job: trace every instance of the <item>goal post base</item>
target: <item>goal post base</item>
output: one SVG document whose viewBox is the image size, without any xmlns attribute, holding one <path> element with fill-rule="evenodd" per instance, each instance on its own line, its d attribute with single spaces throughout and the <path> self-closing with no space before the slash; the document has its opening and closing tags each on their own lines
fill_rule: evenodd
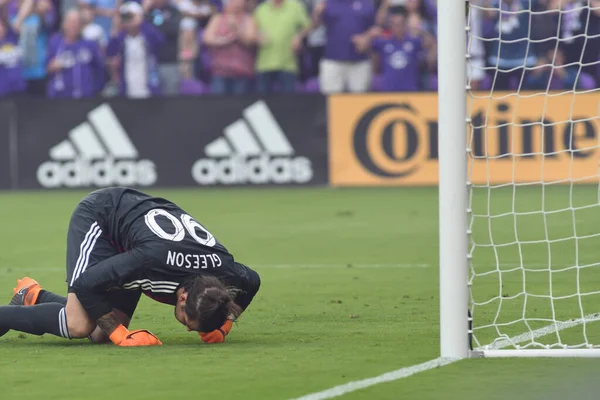
<svg viewBox="0 0 600 400">
<path fill-rule="evenodd" d="M 470 358 L 600 358 L 600 348 L 595 349 L 543 349 L 499 350 L 476 350 L 470 352 Z"/>
</svg>

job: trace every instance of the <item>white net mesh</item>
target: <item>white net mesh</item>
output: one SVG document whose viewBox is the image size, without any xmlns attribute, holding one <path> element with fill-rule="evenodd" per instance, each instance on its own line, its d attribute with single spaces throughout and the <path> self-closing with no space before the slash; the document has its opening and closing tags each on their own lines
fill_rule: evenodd
<svg viewBox="0 0 600 400">
<path fill-rule="evenodd" d="M 471 0 L 468 5 L 468 132 L 470 194 L 469 198 L 471 312 L 473 316 L 473 346 L 487 348 L 600 348 L 600 295 L 600 189 L 599 185 L 600 121 L 600 0 Z"/>
</svg>

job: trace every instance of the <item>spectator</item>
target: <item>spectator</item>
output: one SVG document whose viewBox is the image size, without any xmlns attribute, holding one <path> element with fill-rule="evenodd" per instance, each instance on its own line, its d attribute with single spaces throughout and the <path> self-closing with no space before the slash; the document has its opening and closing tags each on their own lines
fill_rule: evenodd
<svg viewBox="0 0 600 400">
<path fill-rule="evenodd" d="M 417 17 L 421 25 L 421 29 L 429 32 L 434 35 L 437 33 L 436 23 L 437 15 L 437 10 L 434 4 L 431 0 L 405 0 L 404 7 L 407 13 L 409 19 Z"/>
<path fill-rule="evenodd" d="M 254 46 L 257 40 L 257 27 L 251 15 L 245 11 L 245 0 L 230 0 L 225 7 L 224 13 L 215 15 L 211 20 L 204 34 L 204 43 L 211 47 L 212 63 L 212 78 L 211 89 L 214 94 L 246 94 L 249 90 L 251 79 L 254 75 Z"/>
<path fill-rule="evenodd" d="M 104 66 L 98 43 L 86 40 L 81 37 L 82 24 L 79 12 L 74 9 L 66 14 L 63 20 L 62 34 L 56 34 L 50 40 L 48 52 L 47 69 L 49 78 L 47 92 L 49 98 L 79 98 L 95 96 L 103 87 Z"/>
<path fill-rule="evenodd" d="M 593 76 L 597 74 L 598 56 L 600 53 L 600 0 L 564 0 L 558 4 L 562 6 L 562 12 L 560 16 L 561 39 L 561 46 L 564 52 L 566 63 L 570 64 L 575 63 L 582 63 L 582 71 Z M 554 17 L 559 18 L 558 12 Z M 588 4 L 591 8 L 587 8 Z"/>
<path fill-rule="evenodd" d="M 321 24 L 318 26 L 307 35 L 305 51 L 303 61 L 304 61 L 301 65 L 304 80 L 313 78 L 319 76 L 320 66 L 320 62 L 324 55 L 326 40 L 326 31 L 325 26 Z M 312 15 L 319 4 L 325 0 L 302 0 L 310 15 Z"/>
<path fill-rule="evenodd" d="M 530 18 L 530 0 L 494 0 L 493 9 L 486 10 L 487 18 L 486 23 L 492 25 L 488 64 L 493 68 L 497 68 L 494 79 L 494 88 L 498 90 L 509 90 L 514 83 L 520 86 L 520 82 L 527 80 L 525 70 L 534 66 L 537 60 L 532 48 L 529 44 Z"/>
<path fill-rule="evenodd" d="M 160 77 L 156 55 L 164 40 L 163 34 L 151 25 L 144 22 L 143 10 L 141 5 L 131 1 L 123 4 L 119 10 L 119 33 L 108 42 L 107 55 L 111 70 L 111 79 L 117 83 L 121 94 L 130 98 L 144 98 L 160 94 Z"/>
<path fill-rule="evenodd" d="M 16 23 L 13 28 L 0 17 L 0 97 L 24 91 L 26 86 L 22 74 L 21 51 L 18 45 L 18 33 L 21 23 Z"/>
<path fill-rule="evenodd" d="M 532 28 L 531 35 L 536 54 L 546 54 L 549 50 L 553 50 L 557 47 L 559 38 L 558 17 L 561 6 L 561 0 L 538 0 L 533 4 L 535 12 L 531 17 Z"/>
<path fill-rule="evenodd" d="M 565 56 L 559 48 L 557 51 L 549 50 L 544 56 L 538 58 L 538 65 L 531 72 L 528 76 L 526 84 L 528 89 L 549 90 L 564 90 L 589 89 L 582 86 L 584 83 L 583 75 L 580 71 L 578 66 L 574 65 L 565 65 Z"/>
<path fill-rule="evenodd" d="M 161 83 L 161 90 L 163 95 L 170 96 L 177 95 L 179 91 L 180 78 L 178 60 L 178 50 L 179 34 L 182 17 L 178 9 L 174 6 L 169 4 L 169 0 L 150 0 L 147 21 L 163 34 L 165 41 L 157 50 L 157 58 Z"/>
<path fill-rule="evenodd" d="M 45 64 L 47 55 L 48 38 L 56 20 L 56 17 L 53 6 L 50 0 L 20 0 L 8 3 L 8 17 L 10 22 L 13 26 L 17 23 L 21 25 L 19 32 L 19 43 L 22 53 L 23 76 L 27 83 L 27 92 L 34 96 L 44 96 L 46 92 L 47 77 Z"/>
<path fill-rule="evenodd" d="M 178 4 L 178 8 L 184 18 L 183 23 L 186 26 L 195 31 L 206 28 L 213 15 L 220 11 L 221 5 L 218 0 L 181 0 Z"/>
<path fill-rule="evenodd" d="M 482 38 L 482 14 L 481 9 L 477 7 L 473 7 L 467 16 L 470 29 L 470 35 L 467 33 L 467 51 L 471 58 L 467 62 L 467 77 L 472 90 L 476 90 L 481 89 L 486 77 L 485 70 L 485 50 Z"/>
<path fill-rule="evenodd" d="M 99 46 L 103 54 L 108 42 L 108 38 L 103 28 L 98 24 L 94 20 L 95 12 L 93 6 L 88 4 L 80 4 L 79 7 L 83 28 L 82 31 L 82 37 L 86 40 L 96 42 Z"/>
<path fill-rule="evenodd" d="M 178 5 L 180 11 L 183 17 L 180 29 L 180 59 L 183 63 L 184 74 L 191 77 L 192 62 L 198 58 L 200 44 L 198 38 L 199 30 L 206 28 L 209 20 L 218 12 L 220 5 L 217 0 L 182 0 Z"/>
<path fill-rule="evenodd" d="M 409 36 L 420 39 L 424 52 L 420 61 L 421 62 L 420 66 L 421 72 L 420 76 L 421 80 L 420 86 L 422 89 L 433 90 L 437 89 L 437 86 L 432 87 L 431 82 L 437 74 L 437 47 L 435 38 L 432 33 L 428 30 L 431 26 L 429 24 L 425 23 L 421 15 L 417 13 L 413 13 L 408 15 L 407 22 Z"/>
<path fill-rule="evenodd" d="M 323 23 L 327 31 L 327 39 L 324 58 L 321 62 L 319 80 L 320 89 L 324 93 L 334 93 L 344 91 L 346 87 L 352 92 L 364 92 L 369 89 L 372 77 L 372 65 L 366 54 L 360 52 L 360 50 L 366 48 L 376 32 L 374 28 L 376 15 L 376 10 L 371 0 L 329 0 L 319 4 L 314 13 L 314 19 L 316 23 Z"/>
<path fill-rule="evenodd" d="M 94 22 L 103 28 L 106 37 L 110 37 L 113 30 L 113 20 L 117 15 L 117 7 L 121 0 L 80 0 L 80 4 L 83 6 L 90 6 L 94 11 L 94 15 L 95 17 Z"/>
<path fill-rule="evenodd" d="M 258 38 L 259 44 L 256 67 L 258 73 L 257 80 L 257 88 L 260 93 L 272 93 L 277 87 L 282 92 L 289 93 L 294 91 L 297 78 L 298 65 L 296 57 L 306 36 L 310 31 L 310 20 L 304 6 L 296 0 L 267 0 L 256 8 L 254 15 L 258 29 Z"/>
<path fill-rule="evenodd" d="M 193 79 L 194 73 L 195 62 L 199 62 L 201 36 L 197 30 L 196 23 L 193 19 L 185 17 L 182 21 L 180 28 L 179 45 L 179 53 L 180 73 L 182 79 Z"/>
<path fill-rule="evenodd" d="M 409 35 L 407 26 L 406 15 L 403 13 L 394 13 L 389 18 L 389 23 L 391 30 L 391 37 L 387 38 L 380 37 L 373 39 L 371 46 L 376 51 L 383 66 L 383 91 L 419 91 L 419 87 L 420 61 L 422 46 L 421 38 Z"/>
</svg>

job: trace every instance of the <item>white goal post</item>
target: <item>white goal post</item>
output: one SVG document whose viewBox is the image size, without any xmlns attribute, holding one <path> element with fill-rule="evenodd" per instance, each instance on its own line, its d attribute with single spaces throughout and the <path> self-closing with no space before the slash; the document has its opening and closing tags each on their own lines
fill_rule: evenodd
<svg viewBox="0 0 600 400">
<path fill-rule="evenodd" d="M 600 283 L 600 162 L 600 53 L 591 61 L 582 55 L 578 60 L 566 60 L 561 48 L 574 40 L 582 40 L 583 46 L 600 41 L 600 34 L 590 24 L 600 20 L 600 0 L 551 0 L 554 9 L 533 8 L 533 0 L 437 0 L 438 10 L 439 224 L 440 351 L 442 357 L 458 359 L 473 357 L 600 357 Z M 502 64 L 500 48 L 521 43 L 527 48 L 522 65 Z M 472 22 L 477 13 L 498 16 L 498 37 L 491 37 Z M 532 26 L 547 17 L 557 19 L 558 25 L 553 37 L 541 38 L 532 34 Z M 511 37 L 509 24 L 526 28 L 526 37 Z M 597 82 L 591 85 L 589 73 L 592 67 L 597 68 Z M 474 81 L 487 74 L 488 84 L 479 81 L 476 91 Z M 566 23 L 575 26 L 573 36 L 566 32 Z M 543 46 L 544 56 L 535 57 L 535 52 Z M 485 46 L 488 58 L 483 56 Z"/>
<path fill-rule="evenodd" d="M 468 303 L 467 226 L 467 196 L 466 111 L 466 49 L 465 32 L 466 22 L 464 0 L 438 0 L 438 104 L 439 148 L 439 222 L 440 286 L 440 344 L 442 357 L 463 358 L 468 357 L 467 307 Z"/>
</svg>

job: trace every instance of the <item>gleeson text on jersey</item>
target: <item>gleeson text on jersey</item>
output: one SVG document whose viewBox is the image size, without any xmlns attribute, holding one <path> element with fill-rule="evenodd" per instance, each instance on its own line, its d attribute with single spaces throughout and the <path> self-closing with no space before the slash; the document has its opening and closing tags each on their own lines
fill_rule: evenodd
<svg viewBox="0 0 600 400">
<path fill-rule="evenodd" d="M 184 268 L 203 269 L 220 267 L 223 264 L 220 258 L 216 253 L 206 254 L 186 254 L 169 250 L 165 264 Z"/>
</svg>

